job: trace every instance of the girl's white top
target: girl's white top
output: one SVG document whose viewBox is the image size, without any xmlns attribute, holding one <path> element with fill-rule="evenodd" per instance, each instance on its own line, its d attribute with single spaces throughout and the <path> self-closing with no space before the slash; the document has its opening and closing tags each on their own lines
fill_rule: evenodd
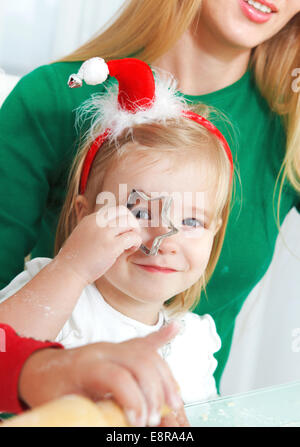
<svg viewBox="0 0 300 447">
<path fill-rule="evenodd" d="M 158 353 L 165 359 L 181 389 L 181 395 L 185 404 L 199 401 L 203 401 L 218 397 L 215 382 L 213 375 L 217 362 L 213 355 L 221 346 L 221 342 L 216 330 L 215 323 L 210 315 L 199 316 L 191 312 L 187 312 L 176 319 L 181 322 L 182 328 L 178 335 L 167 345 L 159 349 Z M 69 319 L 65 324 L 57 337 L 56 341 L 62 343 L 67 349 L 101 341 L 110 342 L 122 342 L 137 337 L 143 337 L 157 330 L 166 322 L 172 320 L 168 316 L 166 308 L 159 313 L 158 322 L 153 326 L 142 323 L 126 316 L 109 305 L 104 299 L 94 284 L 86 286 L 79 298 Z M 25 270 L 12 280 L 10 284 L 0 291 L 0 303 L 14 294 L 33 278 L 44 267 L 51 262 L 51 258 L 35 258 L 25 264 Z M 46 305 L 45 310 L 45 318 L 55 311 Z"/>
</svg>

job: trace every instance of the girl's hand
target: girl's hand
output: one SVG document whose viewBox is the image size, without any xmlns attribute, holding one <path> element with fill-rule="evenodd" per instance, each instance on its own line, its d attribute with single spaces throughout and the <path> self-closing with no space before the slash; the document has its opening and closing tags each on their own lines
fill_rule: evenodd
<svg viewBox="0 0 300 447">
<path fill-rule="evenodd" d="M 67 394 L 78 394 L 89 398 L 96 402 L 106 398 L 113 398 L 124 410 L 130 425 L 137 426 L 158 426 L 161 419 L 160 414 L 163 404 L 167 404 L 171 409 L 184 413 L 182 400 L 179 394 L 179 388 L 167 364 L 156 351 L 169 341 L 178 333 L 179 324 L 174 322 L 143 338 L 137 338 L 121 343 L 97 343 L 73 349 L 63 350 L 50 348 L 37 351 L 28 358 L 23 367 L 19 380 L 19 396 L 29 407 L 34 407 Z"/>
<path fill-rule="evenodd" d="M 55 259 L 66 267 L 70 269 L 86 283 L 92 283 L 106 272 L 115 262 L 120 255 L 126 250 L 132 249 L 132 253 L 138 249 L 142 242 L 140 234 L 141 230 L 138 221 L 128 209 L 124 206 L 116 207 L 103 207 L 97 212 L 89 215 L 83 218 L 73 231 L 59 252 Z"/>
</svg>

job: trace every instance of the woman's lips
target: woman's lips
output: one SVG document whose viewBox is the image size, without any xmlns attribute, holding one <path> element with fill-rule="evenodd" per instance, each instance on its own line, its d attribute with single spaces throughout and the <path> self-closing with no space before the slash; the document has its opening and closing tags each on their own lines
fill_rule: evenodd
<svg viewBox="0 0 300 447">
<path fill-rule="evenodd" d="M 145 270 L 154 273 L 172 273 L 177 272 L 177 270 L 169 268 L 156 266 L 152 265 L 134 264 Z"/>
<path fill-rule="evenodd" d="M 245 16 L 252 21 L 258 23 L 264 23 L 270 20 L 274 12 L 278 12 L 277 8 L 272 4 L 269 3 L 262 0 L 257 3 L 259 3 L 263 4 L 269 7 L 273 11 L 270 13 L 265 13 L 261 11 L 258 11 L 255 7 L 251 5 L 245 0 L 239 0 L 241 8 L 242 11 Z"/>
</svg>

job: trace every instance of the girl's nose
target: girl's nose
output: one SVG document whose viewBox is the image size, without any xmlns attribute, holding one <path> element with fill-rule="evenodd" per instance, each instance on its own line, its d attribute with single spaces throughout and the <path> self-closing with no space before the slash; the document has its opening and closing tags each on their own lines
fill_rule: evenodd
<svg viewBox="0 0 300 447">
<path fill-rule="evenodd" d="M 164 238 L 160 241 L 160 244 L 158 249 L 158 253 L 163 254 L 171 253 L 174 254 L 178 252 L 178 247 L 177 234 L 173 234 Z M 144 245 L 150 250 L 151 250 L 153 243 L 158 236 L 161 236 L 169 232 L 170 232 L 170 228 L 166 226 L 162 225 L 162 226 L 147 229 L 147 238 L 148 239 L 144 240 Z"/>
<path fill-rule="evenodd" d="M 162 255 L 163 254 L 176 254 L 178 251 L 178 245 L 171 239 L 176 236 L 174 235 L 172 235 L 172 236 L 164 238 L 161 242 L 158 249 L 158 253 Z"/>
</svg>

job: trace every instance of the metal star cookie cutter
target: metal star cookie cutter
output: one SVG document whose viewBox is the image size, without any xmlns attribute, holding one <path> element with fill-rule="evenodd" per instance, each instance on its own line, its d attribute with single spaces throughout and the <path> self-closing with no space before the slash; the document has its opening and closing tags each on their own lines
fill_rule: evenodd
<svg viewBox="0 0 300 447">
<path fill-rule="evenodd" d="M 179 231 L 173 224 L 169 216 L 170 208 L 173 201 L 173 197 L 162 195 L 157 197 L 151 198 L 146 194 L 140 191 L 133 189 L 128 198 L 127 205 L 128 209 L 136 203 L 136 199 L 139 197 L 146 201 L 150 201 L 164 199 L 161 214 L 162 221 L 167 225 L 170 231 L 155 238 L 150 249 L 143 244 L 138 248 L 145 254 L 148 256 L 153 256 L 157 255 L 158 250 L 161 243 L 164 238 L 169 237 L 175 234 Z"/>
</svg>

